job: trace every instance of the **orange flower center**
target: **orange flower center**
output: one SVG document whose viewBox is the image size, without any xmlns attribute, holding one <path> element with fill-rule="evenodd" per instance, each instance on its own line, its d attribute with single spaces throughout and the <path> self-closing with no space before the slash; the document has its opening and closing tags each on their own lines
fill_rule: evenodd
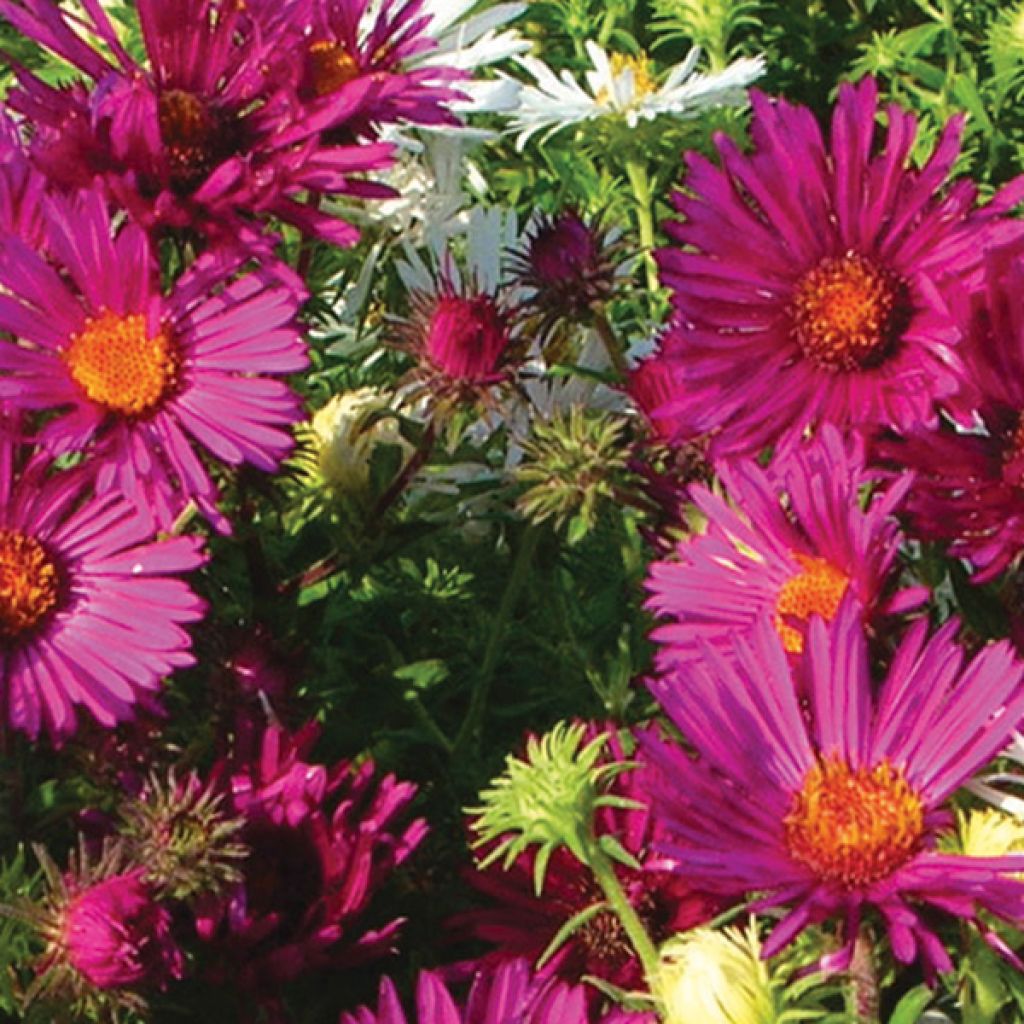
<svg viewBox="0 0 1024 1024">
<path fill-rule="evenodd" d="M 158 117 L 161 136 L 168 155 L 172 183 L 179 190 L 189 192 L 198 187 L 220 161 L 233 150 L 224 117 L 219 116 L 202 100 L 190 92 L 178 89 L 162 91 L 158 100 Z"/>
<path fill-rule="evenodd" d="M 885 761 L 871 767 L 853 768 L 836 756 L 821 761 L 808 773 L 801 790 L 794 796 L 792 807 L 783 824 L 786 845 L 791 856 L 809 868 L 820 878 L 849 887 L 863 886 L 887 877 L 909 860 L 919 849 L 924 829 L 924 808 L 920 798 L 907 783 L 900 771 Z"/>
<path fill-rule="evenodd" d="M 36 626 L 57 604 L 59 593 L 59 578 L 56 566 L 38 541 L 20 531 L 0 528 L 0 638 L 16 637 Z"/>
<path fill-rule="evenodd" d="M 139 314 L 117 315 L 108 310 L 96 317 L 87 319 L 82 330 L 71 337 L 63 356 L 72 377 L 90 399 L 110 411 L 127 416 L 141 416 L 154 411 L 177 385 L 181 357 L 173 339 L 164 328 L 152 337 L 148 335 L 145 315 Z"/>
<path fill-rule="evenodd" d="M 896 277 L 852 250 L 841 257 L 824 259 L 796 284 L 792 307 L 795 340 L 804 355 L 823 369 L 850 371 L 878 365 L 890 352 L 903 326 L 904 309 L 902 284 Z"/>
<path fill-rule="evenodd" d="M 332 94 L 362 74 L 361 66 L 342 44 L 326 40 L 321 40 L 310 45 L 308 51 L 308 62 L 309 74 L 315 94 L 320 97 Z"/>
<path fill-rule="evenodd" d="M 803 568 L 784 583 L 776 600 L 774 624 L 786 650 L 794 654 L 802 653 L 804 646 L 804 628 L 813 613 L 830 622 L 835 615 L 849 584 L 849 578 L 841 571 L 823 559 L 793 551 L 793 556 Z M 792 623 L 792 619 L 799 620 L 799 626 Z"/>
</svg>

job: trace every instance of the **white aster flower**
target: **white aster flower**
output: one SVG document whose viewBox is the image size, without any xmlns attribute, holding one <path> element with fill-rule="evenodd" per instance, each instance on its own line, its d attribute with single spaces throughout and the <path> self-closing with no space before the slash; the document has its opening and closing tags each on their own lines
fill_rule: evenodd
<svg viewBox="0 0 1024 1024">
<path fill-rule="evenodd" d="M 624 118 L 629 127 L 636 127 L 640 119 L 651 120 L 661 115 L 690 118 L 711 107 L 741 105 L 746 102 L 746 88 L 764 72 L 763 58 L 741 58 L 717 73 L 694 73 L 700 50 L 694 47 L 683 62 L 670 70 L 660 84 L 647 58 L 607 52 L 590 40 L 585 46 L 594 69 L 585 73 L 587 88 L 583 88 L 567 70 L 557 75 L 539 59 L 529 56 L 519 58 L 519 62 L 537 82 L 522 89 L 518 108 L 513 115 L 511 127 L 519 132 L 517 144 L 520 149 L 532 135 L 542 130 L 550 134 L 571 124 L 612 116 Z"/>
</svg>

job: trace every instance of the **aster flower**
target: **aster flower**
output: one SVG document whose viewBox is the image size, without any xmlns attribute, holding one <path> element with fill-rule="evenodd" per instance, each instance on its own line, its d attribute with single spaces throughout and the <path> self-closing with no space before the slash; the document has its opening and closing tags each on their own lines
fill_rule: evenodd
<svg viewBox="0 0 1024 1024">
<path fill-rule="evenodd" d="M 157 265 L 144 232 L 131 222 L 114 231 L 101 196 L 88 192 L 76 201 L 51 202 L 47 241 L 58 270 L 18 238 L 0 239 L 0 331 L 9 331 L 16 341 L 0 341 L 0 396 L 21 410 L 58 410 L 40 432 L 41 441 L 56 454 L 89 450 L 100 463 L 97 484 L 103 495 L 118 488 L 141 507 L 152 507 L 159 526 L 169 526 L 189 498 L 224 531 L 228 522 L 215 510 L 216 488 L 192 447 L 193 442 L 230 466 L 246 462 L 273 471 L 293 444 L 286 427 L 300 417 L 300 403 L 285 384 L 270 377 L 300 370 L 307 364 L 306 349 L 293 323 L 302 294 L 299 282 L 261 271 L 224 279 L 225 263 L 200 258 L 166 296 L 161 295 Z"/>
<path fill-rule="evenodd" d="M 613 296 L 617 276 L 625 257 L 625 241 L 614 232 L 603 229 L 599 218 L 586 220 L 573 208 L 554 216 L 540 215 L 528 226 L 520 250 L 514 254 L 511 266 L 512 277 L 526 292 L 523 302 L 524 311 L 530 320 L 528 329 L 546 340 L 557 328 L 590 323 L 596 308 Z"/>
<path fill-rule="evenodd" d="M 965 426 L 955 427 L 952 418 L 934 432 L 916 431 L 902 439 L 880 442 L 875 451 L 879 457 L 916 470 L 919 483 L 908 495 L 907 508 L 915 534 L 927 539 L 951 541 L 950 554 L 971 560 L 978 582 L 992 579 L 1009 566 L 1024 549 L 1024 322 L 1016 297 L 1024 285 L 1024 254 L 1016 245 L 993 251 L 986 260 L 984 285 L 971 296 L 964 357 L 969 373 L 971 389 L 954 404 L 953 417 Z"/>
<path fill-rule="evenodd" d="M 717 452 L 754 452 L 785 434 L 822 421 L 845 426 L 906 428 L 935 421 L 935 403 L 952 395 L 963 383 L 963 368 L 955 350 L 960 334 L 939 287 L 945 280 L 975 281 L 986 244 L 1020 229 L 1000 215 L 1022 190 L 1018 181 L 982 211 L 974 210 L 974 184 L 964 181 L 942 188 L 958 155 L 963 117 L 950 119 L 931 158 L 919 171 L 907 167 L 917 125 L 914 116 L 891 104 L 887 109 L 889 129 L 882 150 L 873 156 L 878 90 L 871 78 L 856 85 L 841 85 L 827 150 L 809 110 L 753 92 L 753 153 L 745 154 L 724 136 L 717 139 L 721 168 L 691 152 L 685 193 L 676 194 L 675 203 L 684 220 L 665 227 L 678 246 L 658 252 L 662 281 L 674 291 L 675 320 L 663 343 L 663 356 L 677 367 L 678 390 L 668 410 L 698 432 L 713 432 Z"/>
<path fill-rule="evenodd" d="M 703 533 L 679 542 L 672 557 L 651 563 L 647 583 L 649 608 L 670 622 L 655 629 L 652 636 L 660 645 L 656 664 L 667 671 L 700 655 L 705 642 L 727 651 L 738 635 L 749 634 L 763 615 L 772 620 L 787 652 L 800 654 L 811 616 L 832 619 L 847 592 L 854 597 L 863 618 L 909 609 L 927 598 L 926 588 L 911 587 L 891 596 L 887 590 L 901 538 L 894 514 L 913 482 L 909 474 L 874 492 L 865 509 L 860 505 L 861 490 L 877 479 L 865 468 L 863 444 L 857 440 L 846 441 L 831 427 L 813 441 L 779 455 L 767 470 L 748 460 L 719 466 L 732 506 L 701 484 L 691 485 L 688 495 L 708 521 Z"/>
<path fill-rule="evenodd" d="M 116 493 L 93 496 L 91 474 L 79 468 L 52 474 L 49 459 L 39 453 L 22 466 L 9 423 L 0 439 L 0 676 L 3 680 L 3 717 L 12 727 L 35 738 L 43 728 L 58 742 L 76 731 L 75 706 L 81 706 L 106 729 L 133 716 L 138 701 L 158 689 L 162 677 L 193 662 L 189 638 L 181 625 L 201 619 L 205 605 L 176 575 L 192 570 L 204 562 L 198 539 L 182 537 L 152 542 L 150 523 Z"/>
<path fill-rule="evenodd" d="M 659 83 L 645 55 L 634 56 L 607 52 L 593 41 L 587 41 L 586 50 L 593 68 L 585 74 L 587 88 L 582 88 L 567 70 L 558 76 L 539 59 L 529 56 L 519 58 L 519 62 L 537 83 L 522 88 L 518 107 L 511 120 L 511 128 L 519 132 L 517 144 L 521 149 L 533 134 L 544 130 L 548 136 L 569 125 L 606 117 L 622 118 L 631 129 L 641 120 L 652 120 L 659 116 L 694 117 L 711 107 L 743 105 L 746 101 L 746 87 L 764 72 L 761 58 L 737 60 L 719 72 L 704 74 L 694 73 L 701 52 L 696 48 Z"/>
<path fill-rule="evenodd" d="M 416 998 L 416 1015 L 410 1020 L 403 1011 L 394 986 L 388 977 L 382 978 L 376 1012 L 367 1007 L 340 1016 L 339 1024 L 505 1024 L 513 1020 L 520 1024 L 591 1024 L 595 1019 L 588 1011 L 582 988 L 534 976 L 525 959 L 508 959 L 493 968 L 476 974 L 464 1007 L 457 1005 L 438 973 L 431 971 L 421 971 L 417 979 Z M 614 1012 L 601 1018 L 602 1024 L 653 1024 L 653 1015 Z"/>
<path fill-rule="evenodd" d="M 953 793 L 1001 749 L 1024 711 L 1024 668 L 1005 641 L 985 648 L 968 665 L 953 638 L 959 623 L 951 619 L 928 640 L 928 623 L 917 622 L 904 638 L 879 689 L 871 679 L 867 646 L 857 608 L 848 598 L 829 627 L 817 618 L 810 624 L 806 654 L 807 708 L 802 709 L 784 646 L 770 618 L 762 617 L 752 635 L 737 637 L 735 663 L 707 648 L 705 662 L 689 667 L 686 690 L 659 680 L 651 690 L 698 758 L 675 743 L 646 741 L 645 748 L 658 775 L 652 788 L 653 812 L 673 839 L 661 847 L 687 881 L 734 899 L 759 891 L 753 910 L 789 906 L 764 945 L 763 955 L 770 958 L 809 925 L 840 915 L 844 925 L 844 945 L 821 962 L 824 969 L 843 970 L 849 965 L 862 916 L 871 907 L 880 915 L 897 962 L 921 961 L 926 973 L 951 970 L 953 963 L 930 923 L 936 910 L 974 923 L 997 948 L 1002 945 L 979 918 L 980 908 L 1018 924 L 1024 916 L 1024 856 L 968 857 L 938 851 L 936 837 L 951 824 L 946 805 Z"/>
<path fill-rule="evenodd" d="M 36 964 L 37 976 L 25 994 L 26 1002 L 72 1003 L 91 1019 L 107 1018 L 124 1008 L 142 1013 L 146 1006 L 143 991 L 166 988 L 167 983 L 184 976 L 184 955 L 172 936 L 172 916 L 145 880 L 143 868 L 125 869 L 121 848 L 108 845 L 94 864 L 80 850 L 72 856 L 68 873 L 62 874 L 42 847 L 35 847 L 47 881 L 47 891 L 38 904 L 24 900 L 6 910 L 35 927 L 46 945 Z"/>
<path fill-rule="evenodd" d="M 373 762 L 365 761 L 356 767 L 345 761 L 329 767 L 306 760 L 319 732 L 311 723 L 292 737 L 276 725 L 264 730 L 252 759 L 223 762 L 217 770 L 225 791 L 224 814 L 243 819 L 238 838 L 251 849 L 242 867 L 243 881 L 198 908 L 197 928 L 213 959 L 209 974 L 212 982 L 237 984 L 261 999 L 273 999 L 281 983 L 310 970 L 361 963 L 390 951 L 402 921 L 396 920 L 372 930 L 362 920 L 372 897 L 386 877 L 414 851 L 427 831 L 422 818 L 400 827 L 398 820 L 415 794 L 415 786 L 388 775 L 378 779 Z"/>
<path fill-rule="evenodd" d="M 45 177 L 33 168 L 16 127 L 4 110 L 0 108 L 0 234 L 15 234 L 35 249 L 43 247 L 45 234 L 42 219 L 43 199 L 47 192 L 48 183 Z"/>
<path fill-rule="evenodd" d="M 607 907 L 602 889 L 572 854 L 562 847 L 554 852 L 544 871 L 544 893 L 537 895 L 534 885 L 536 858 L 534 851 L 523 852 L 503 871 L 494 865 L 465 874 L 470 885 L 488 898 L 490 905 L 455 916 L 448 924 L 453 930 L 491 943 L 495 947 L 480 962 L 493 966 L 510 956 L 523 956 L 534 962 L 548 952 L 542 973 L 576 983 L 586 976 L 598 977 L 624 990 L 644 987 L 644 971 L 618 917 Z M 622 806 L 601 806 L 594 815 L 594 835 L 616 838 L 634 864 L 618 863 L 614 867 L 626 895 L 656 945 L 677 932 L 686 931 L 706 921 L 721 909 L 719 901 L 698 891 L 671 871 L 671 864 L 654 851 L 654 843 L 667 837 L 658 820 L 651 815 L 646 799 L 650 778 L 642 761 L 617 777 L 610 793 L 623 798 Z M 612 732 L 605 761 L 626 760 L 621 738 Z M 569 921 L 581 914 L 585 917 L 557 949 L 550 949 L 555 938 Z M 587 734 L 595 738 L 603 730 L 591 725 Z"/>
<path fill-rule="evenodd" d="M 492 386 L 505 380 L 519 347 L 508 302 L 501 290 L 504 274 L 503 257 L 517 233 L 515 216 L 496 209 L 473 208 L 464 231 L 467 244 L 466 267 L 461 270 L 452 255 L 450 246 L 442 244 L 426 261 L 410 250 L 397 270 L 410 293 L 411 316 L 406 320 L 394 324 L 395 342 L 417 358 L 419 376 L 434 396 L 461 399 L 481 397 Z"/>
<path fill-rule="evenodd" d="M 359 110 L 373 88 L 370 79 L 354 80 L 315 102 L 300 104 L 288 76 L 269 72 L 288 45 L 299 8 L 294 2 L 277 9 L 281 16 L 271 20 L 260 7 L 227 0 L 142 0 L 137 9 L 147 60 L 142 66 L 129 55 L 102 6 L 93 0 L 85 4 L 83 20 L 43 0 L 0 0 L 0 14 L 22 33 L 66 59 L 88 78 L 67 91 L 52 88 L 22 69 L 7 103 L 36 128 L 32 156 L 51 178 L 67 188 L 91 187 L 97 176 L 111 197 L 148 229 L 166 226 L 190 230 L 231 248 L 254 246 L 260 240 L 250 218 L 274 216 L 340 245 L 352 244 L 359 235 L 351 226 L 294 198 L 297 192 L 380 194 L 380 190 L 353 179 L 352 175 L 388 165 L 392 148 L 386 144 L 325 145 L 320 132 L 347 121 Z M 112 64 L 96 45 L 111 53 Z"/>
</svg>

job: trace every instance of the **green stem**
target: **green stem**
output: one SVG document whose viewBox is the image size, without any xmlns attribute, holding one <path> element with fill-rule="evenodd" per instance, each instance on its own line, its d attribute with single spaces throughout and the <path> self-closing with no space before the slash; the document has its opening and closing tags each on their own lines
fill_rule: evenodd
<svg viewBox="0 0 1024 1024">
<path fill-rule="evenodd" d="M 639 235 L 644 254 L 648 289 L 655 294 L 659 288 L 657 269 L 653 254 L 655 243 L 655 233 L 651 185 L 646 166 L 642 161 L 631 156 L 625 163 L 626 172 L 636 200 Z"/>
<path fill-rule="evenodd" d="M 657 950 L 621 885 L 611 860 L 593 838 L 586 845 L 588 864 L 608 903 L 619 919 L 641 962 L 649 985 L 653 988 L 659 961 Z"/>
<path fill-rule="evenodd" d="M 461 754 L 468 746 L 477 742 L 494 675 L 502 649 L 508 626 L 528 577 L 532 559 L 541 535 L 541 528 L 531 524 L 526 529 L 521 539 L 498 611 L 492 624 L 480 669 L 470 699 L 469 708 L 454 742 L 453 755 Z"/>
</svg>

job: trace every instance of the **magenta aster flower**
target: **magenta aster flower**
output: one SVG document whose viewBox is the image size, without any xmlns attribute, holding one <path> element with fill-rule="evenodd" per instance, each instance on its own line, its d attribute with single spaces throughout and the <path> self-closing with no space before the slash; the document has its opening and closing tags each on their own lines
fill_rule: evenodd
<svg viewBox="0 0 1024 1024">
<path fill-rule="evenodd" d="M 985 284 L 972 295 L 964 357 L 970 373 L 971 388 L 952 410 L 955 418 L 970 425 L 969 432 L 957 431 L 950 422 L 931 432 L 917 431 L 900 440 L 879 442 L 878 455 L 916 470 L 918 482 L 908 495 L 907 507 L 915 534 L 927 539 L 951 541 L 951 554 L 969 559 L 976 568 L 976 580 L 988 580 L 1001 573 L 1024 549 L 1024 318 L 1017 299 L 1024 284 L 1024 255 L 1017 246 L 993 251 L 986 262 Z"/>
<path fill-rule="evenodd" d="M 879 153 L 874 146 L 878 91 L 872 78 L 855 85 L 841 85 L 828 149 L 809 110 L 752 91 L 754 152 L 745 155 L 729 138 L 718 137 L 721 168 L 691 152 L 685 193 L 677 193 L 674 204 L 685 219 L 665 227 L 681 248 L 665 248 L 657 254 L 664 282 L 674 290 L 675 322 L 664 339 L 663 356 L 678 367 L 680 389 L 669 413 L 678 413 L 699 432 L 714 432 L 717 452 L 751 452 L 809 424 L 907 427 L 936 421 L 934 403 L 955 393 L 963 372 L 956 351 L 959 334 L 938 286 L 945 280 L 976 276 L 987 242 L 1020 229 L 999 215 L 1021 195 L 1019 181 L 981 212 L 974 209 L 975 188 L 968 180 L 943 188 L 959 151 L 963 117 L 949 121 L 930 160 L 918 171 L 907 166 L 917 127 L 914 117 L 893 104 L 887 108 L 888 134 Z"/>
<path fill-rule="evenodd" d="M 427 824 L 420 818 L 405 826 L 398 824 L 417 788 L 390 775 L 378 778 L 370 760 L 355 767 L 344 761 L 330 768 L 306 760 L 319 732 L 311 723 L 292 738 L 279 727 L 266 728 L 252 762 L 221 765 L 225 789 L 224 814 L 241 817 L 245 823 L 239 837 L 252 851 L 243 865 L 243 881 L 225 894 L 208 902 L 197 916 L 198 933 L 208 942 L 215 961 L 210 979 L 239 985 L 262 998 L 273 998 L 280 984 L 305 972 L 328 967 L 358 964 L 390 951 L 401 920 L 370 931 L 360 919 L 383 880 L 407 859 L 424 837 Z"/>
<path fill-rule="evenodd" d="M 490 387 L 507 379 L 508 367 L 516 350 L 510 314 L 498 296 L 468 283 L 457 286 L 442 277 L 433 292 L 417 291 L 410 296 L 412 311 L 410 319 L 399 324 L 396 331 L 400 345 L 418 359 L 419 373 L 432 393 L 439 396 L 447 395 L 469 399 L 480 395 Z"/>
<path fill-rule="evenodd" d="M 718 469 L 731 499 L 731 505 L 699 483 L 692 486 L 688 495 L 708 521 L 704 532 L 679 543 L 673 557 L 651 563 L 647 582 L 649 608 L 669 622 L 651 633 L 660 646 L 656 663 L 664 671 L 699 656 L 704 642 L 729 650 L 737 635 L 750 633 L 761 616 L 771 619 L 789 654 L 802 653 L 806 630 L 812 615 L 832 620 L 847 592 L 853 596 L 864 618 L 913 608 L 927 597 L 927 589 L 912 586 L 892 595 L 887 592 L 901 537 L 894 515 L 913 481 L 909 473 L 874 493 L 862 510 L 859 494 L 877 478 L 865 469 L 863 444 L 855 439 L 845 443 L 835 428 L 825 427 L 817 439 L 779 454 L 767 470 L 750 460 L 724 463 Z"/>
<path fill-rule="evenodd" d="M 460 119 L 451 112 L 450 105 L 462 97 L 454 83 L 469 76 L 454 68 L 431 63 L 415 66 L 438 45 L 430 31 L 434 19 L 421 0 L 390 0 L 376 5 L 369 0 L 310 0 L 309 26 L 294 21 L 293 28 L 302 35 L 295 43 L 306 59 L 295 62 L 300 69 L 299 94 L 306 101 L 332 96 L 354 81 L 373 82 L 359 115 L 346 122 L 340 131 L 372 134 L 372 123 L 460 124 Z"/>
<path fill-rule="evenodd" d="M 513 1021 L 517 1024 L 589 1024 L 596 1019 L 589 1012 L 582 988 L 534 976 L 527 961 L 523 959 L 508 959 L 475 976 L 464 1007 L 458 1006 L 437 972 L 421 971 L 417 979 L 416 998 L 416 1015 L 410 1019 L 404 1013 L 394 986 L 388 977 L 382 978 L 376 1012 L 366 1006 L 341 1016 L 338 1024 L 508 1024 Z M 653 1024 L 654 1015 L 614 1012 L 600 1018 L 602 1024 Z"/>
<path fill-rule="evenodd" d="M 103 199 L 89 192 L 74 202 L 51 202 L 48 245 L 57 269 L 17 238 L 0 239 L 0 331 L 9 331 L 16 341 L 0 342 L 0 396 L 22 410 L 57 410 L 40 432 L 41 441 L 55 453 L 89 450 L 101 463 L 97 486 L 102 494 L 118 488 L 141 506 L 151 506 L 161 527 L 170 524 L 190 497 L 223 530 L 228 525 L 215 509 L 216 488 L 193 449 L 193 442 L 230 466 L 246 462 L 272 472 L 293 445 L 287 427 L 301 416 L 301 403 L 285 384 L 269 377 L 301 370 L 307 363 L 305 346 L 293 323 L 302 294 L 299 283 L 263 271 L 225 279 L 226 263 L 200 258 L 165 297 L 160 290 L 158 269 L 144 231 L 129 222 L 114 232 Z"/>
<path fill-rule="evenodd" d="M 0 441 L 0 676 L 3 680 L 3 716 L 12 727 L 35 738 L 44 727 L 56 742 L 76 731 L 75 705 L 82 706 L 107 729 L 133 716 L 136 704 L 159 686 L 160 680 L 175 669 L 193 664 L 189 638 L 181 625 L 202 618 L 205 605 L 176 575 L 198 567 L 204 560 L 198 539 L 182 537 L 152 542 L 149 520 L 115 493 L 92 496 L 92 474 L 78 469 L 52 474 L 49 459 L 37 454 L 22 468 L 8 427 Z"/>
<path fill-rule="evenodd" d="M 171 915 L 143 880 L 144 870 L 140 868 L 92 884 L 73 895 L 63 913 L 59 943 L 69 964 L 92 985 L 100 989 L 135 987 L 163 987 L 170 980 L 182 977 L 185 958 L 173 939 Z"/>
<path fill-rule="evenodd" d="M 357 78 L 312 103 L 301 103 L 288 77 L 271 71 L 285 62 L 303 60 L 291 30 L 303 8 L 287 2 L 276 18 L 260 17 L 262 7 L 228 0 L 140 0 L 137 9 L 148 61 L 141 66 L 127 53 L 101 4 L 87 1 L 83 21 L 45 0 L 0 0 L 0 14 L 21 32 L 66 59 L 86 75 L 90 84 L 57 91 L 22 69 L 8 103 L 35 126 L 34 157 L 46 173 L 66 188 L 86 188 L 98 177 L 112 198 L 149 230 L 160 226 L 188 229 L 229 247 L 252 246 L 259 240 L 250 218 L 274 216 L 340 245 L 353 244 L 359 233 L 350 225 L 298 199 L 301 192 L 381 195 L 381 187 L 354 180 L 352 175 L 389 165 L 391 149 L 387 144 L 324 145 L 320 133 L 353 117 L 375 86 L 371 78 Z M 110 50 L 113 64 L 84 36 L 83 29 Z"/>
<path fill-rule="evenodd" d="M 0 236 L 14 233 L 35 249 L 43 248 L 45 235 L 42 217 L 42 207 L 48 184 L 46 178 L 32 167 L 15 126 L 0 108 Z"/>
<path fill-rule="evenodd" d="M 1024 667 L 1006 641 L 987 647 L 967 666 L 953 636 L 959 624 L 952 619 L 926 642 L 927 622 L 918 621 L 904 638 L 879 689 L 871 680 L 866 640 L 855 603 L 847 599 L 830 626 L 815 618 L 807 638 L 807 708 L 801 707 L 784 646 L 769 616 L 762 616 L 752 634 L 737 638 L 734 664 L 708 648 L 706 661 L 689 666 L 685 689 L 657 680 L 651 690 L 698 757 L 674 743 L 649 741 L 644 744 L 659 776 L 651 790 L 654 812 L 674 839 L 662 847 L 689 883 L 735 898 L 758 891 L 755 909 L 791 906 L 764 945 L 764 957 L 774 955 L 808 925 L 839 914 L 845 921 L 845 945 L 823 965 L 838 970 L 848 965 L 863 912 L 871 906 L 881 915 L 896 959 L 904 964 L 919 958 L 928 972 L 952 969 L 950 957 L 929 924 L 936 909 L 973 922 L 986 934 L 979 909 L 1019 924 L 1024 916 L 1024 856 L 981 858 L 939 852 L 935 837 L 952 822 L 944 806 L 953 793 L 1007 744 L 1024 711 Z"/>
<path fill-rule="evenodd" d="M 557 849 L 546 866 L 543 894 L 537 897 L 534 885 L 535 851 L 526 851 L 506 871 L 500 863 L 465 874 L 470 885 L 489 898 L 492 905 L 458 915 L 449 922 L 453 930 L 492 943 L 496 948 L 479 962 L 493 966 L 513 955 L 537 961 L 566 922 L 589 907 L 606 900 L 601 888 L 567 849 Z M 639 870 L 616 863 L 616 872 L 628 897 L 655 944 L 707 921 L 722 909 L 721 901 L 694 888 L 672 871 L 672 864 L 653 849 L 667 835 L 648 809 L 649 771 L 642 763 L 634 770 L 618 775 L 612 792 L 639 805 L 631 808 L 602 807 L 595 813 L 595 834 L 613 836 L 640 865 Z M 553 973 L 570 982 L 579 982 L 586 976 L 595 976 L 623 989 L 633 990 L 645 988 L 643 968 L 616 914 L 602 910 L 575 930 L 542 970 L 545 975 Z M 607 747 L 613 759 L 626 759 L 621 740 L 614 732 Z M 590 726 L 587 739 L 595 738 L 609 727 Z"/>
</svg>

